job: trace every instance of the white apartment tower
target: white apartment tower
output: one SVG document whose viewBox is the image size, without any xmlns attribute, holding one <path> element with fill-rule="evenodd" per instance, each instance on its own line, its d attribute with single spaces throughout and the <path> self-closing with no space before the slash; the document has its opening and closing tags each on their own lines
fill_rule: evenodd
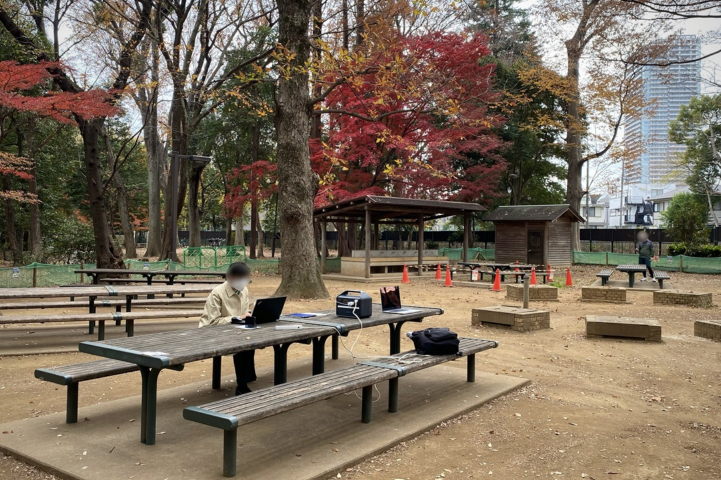
<svg viewBox="0 0 721 480">
<path fill-rule="evenodd" d="M 634 149 L 641 145 L 644 152 L 631 161 L 625 173 L 626 181 L 630 184 L 636 183 L 647 184 L 663 184 L 672 181 L 684 181 L 684 178 L 675 178 L 672 172 L 675 159 L 684 151 L 685 147 L 669 141 L 668 136 L 669 123 L 677 119 L 681 105 L 687 105 L 692 97 L 699 96 L 701 92 L 700 79 L 700 62 L 682 64 L 674 64 L 666 67 L 644 66 L 639 69 L 643 79 L 643 94 L 646 101 L 654 101 L 655 105 L 648 112 L 644 112 L 641 117 L 630 117 L 626 119 L 624 140 L 629 147 Z M 692 60 L 701 56 L 701 41 L 694 35 L 683 35 L 678 38 L 664 59 L 671 61 Z"/>
</svg>

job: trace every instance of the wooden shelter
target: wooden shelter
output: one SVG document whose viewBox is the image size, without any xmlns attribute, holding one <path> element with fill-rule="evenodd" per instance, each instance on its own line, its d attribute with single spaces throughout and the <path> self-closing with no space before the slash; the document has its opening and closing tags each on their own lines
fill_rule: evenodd
<svg viewBox="0 0 721 480">
<path fill-rule="evenodd" d="M 424 259 L 424 223 L 441 218 L 460 215 L 464 216 L 463 261 L 467 260 L 470 229 L 470 218 L 473 213 L 486 210 L 476 203 L 413 199 L 369 195 L 314 209 L 314 218 L 321 223 L 321 271 L 326 274 L 326 234 L 328 222 L 341 223 L 360 223 L 364 225 L 365 240 L 362 271 L 364 278 L 370 278 L 372 273 L 391 273 L 390 267 L 400 266 L 401 270 L 404 263 L 412 264 L 412 260 L 417 260 L 418 269 L 417 274 L 422 275 L 422 266 L 430 260 L 434 262 L 439 259 Z M 376 251 L 378 256 L 372 254 L 377 247 L 380 225 L 413 225 L 418 227 L 418 250 L 413 252 L 417 257 L 396 256 L 390 251 Z M 341 257 L 341 274 L 345 265 L 351 267 L 362 259 L 356 257 Z"/>
<path fill-rule="evenodd" d="M 483 220 L 494 222 L 496 232 L 495 247 L 495 261 L 501 263 L 513 263 L 517 261 L 524 264 L 538 265 L 567 266 L 572 263 L 571 239 L 574 232 L 573 223 L 586 221 L 568 204 L 558 205 L 533 205 L 503 206 L 496 209 Z"/>
</svg>

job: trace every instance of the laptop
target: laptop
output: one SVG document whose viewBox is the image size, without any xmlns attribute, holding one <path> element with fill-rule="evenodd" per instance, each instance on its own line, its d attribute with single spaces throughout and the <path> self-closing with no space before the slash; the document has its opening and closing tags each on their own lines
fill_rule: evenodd
<svg viewBox="0 0 721 480">
<path fill-rule="evenodd" d="M 264 298 L 256 300 L 252 314 L 256 319 L 256 324 L 270 323 L 277 321 L 280 317 L 287 297 L 283 296 L 284 297 L 276 297 Z"/>
<path fill-rule="evenodd" d="M 400 295 L 400 290 L 398 286 L 393 287 L 381 287 L 380 290 L 382 310 L 384 313 L 403 314 L 419 312 L 421 310 L 402 307 Z"/>
</svg>

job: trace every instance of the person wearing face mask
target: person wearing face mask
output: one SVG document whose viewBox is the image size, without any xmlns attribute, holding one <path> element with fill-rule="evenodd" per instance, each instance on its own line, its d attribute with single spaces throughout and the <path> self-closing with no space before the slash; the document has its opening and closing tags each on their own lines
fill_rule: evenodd
<svg viewBox="0 0 721 480">
<path fill-rule="evenodd" d="M 199 327 L 238 323 L 251 315 L 249 309 L 249 297 L 248 286 L 251 282 L 250 275 L 250 270 L 246 264 L 237 261 L 229 266 L 226 275 L 226 281 L 212 290 L 207 299 L 203 314 L 200 319 Z M 236 395 L 251 392 L 247 384 L 256 380 L 254 358 L 255 350 L 236 353 L 233 357 L 237 383 Z"/>
</svg>

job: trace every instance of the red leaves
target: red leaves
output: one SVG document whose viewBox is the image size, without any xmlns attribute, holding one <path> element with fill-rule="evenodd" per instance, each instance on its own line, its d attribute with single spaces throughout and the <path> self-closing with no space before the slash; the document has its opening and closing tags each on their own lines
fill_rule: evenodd
<svg viewBox="0 0 721 480">
<path fill-rule="evenodd" d="M 224 208 L 228 217 L 235 217 L 241 215 L 243 206 L 248 202 L 267 200 L 277 191 L 276 178 L 276 173 L 277 165 L 265 160 L 259 160 L 249 165 L 245 165 L 241 167 L 232 169 L 228 176 L 228 183 L 231 185 L 229 193 L 225 195 L 224 202 Z"/>
<path fill-rule="evenodd" d="M 453 33 L 437 33 L 428 35 L 407 37 L 386 46 L 374 45 L 374 52 L 349 57 L 344 65 L 329 70 L 324 83 L 332 85 L 339 70 L 348 79 L 327 96 L 320 111 L 327 113 L 327 141 L 311 140 L 312 165 L 321 178 L 321 187 L 315 204 L 320 205 L 366 194 L 386 194 L 405 197 L 455 199 L 485 203 L 500 193 L 495 190 L 506 164 L 497 153 L 502 141 L 491 131 L 504 120 L 488 112 L 488 107 L 498 96 L 492 89 L 494 66 L 481 64 L 480 60 L 489 53 L 484 37 L 478 34 L 469 36 Z"/>
<path fill-rule="evenodd" d="M 93 90 L 77 93 L 49 91 L 49 81 L 52 77 L 50 70 L 61 68 L 60 64 L 53 62 L 41 62 L 37 64 L 19 64 L 13 61 L 2 61 L 0 65 L 0 106 L 17 111 L 33 113 L 43 117 L 51 118 L 61 123 L 76 124 L 74 117 L 85 119 L 115 115 L 119 110 L 109 102 L 113 97 L 113 92 L 101 90 Z M 38 92 L 27 92 L 32 89 L 38 89 Z"/>
</svg>

